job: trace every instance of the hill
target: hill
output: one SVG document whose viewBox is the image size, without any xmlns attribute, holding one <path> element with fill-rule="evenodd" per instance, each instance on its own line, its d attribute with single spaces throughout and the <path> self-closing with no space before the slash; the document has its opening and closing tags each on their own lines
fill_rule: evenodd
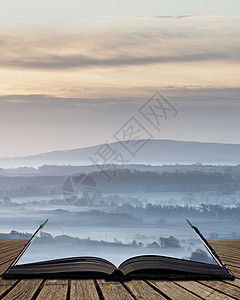
<svg viewBox="0 0 240 300">
<path fill-rule="evenodd" d="M 109 146 L 124 157 L 124 161 L 129 164 L 149 164 L 153 165 L 172 164 L 191 164 L 196 163 L 220 165 L 236 165 L 240 163 L 240 144 L 234 144 L 209 143 L 197 142 L 180 141 L 168 140 L 150 140 L 133 156 L 118 142 L 110 143 Z M 38 167 L 44 165 L 91 165 L 92 163 L 89 157 L 96 157 L 96 152 L 100 149 L 102 145 L 98 145 L 90 147 L 61 151 L 56 151 L 40 154 L 23 157 L 3 158 L 0 159 L 0 167 L 4 168 L 13 167 L 29 166 Z M 101 164 L 101 161 L 97 162 Z M 141 144 L 142 140 L 139 141 Z"/>
</svg>

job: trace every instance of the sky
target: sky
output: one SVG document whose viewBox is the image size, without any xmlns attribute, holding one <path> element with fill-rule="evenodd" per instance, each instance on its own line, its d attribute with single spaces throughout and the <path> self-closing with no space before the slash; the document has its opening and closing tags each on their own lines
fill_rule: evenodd
<svg viewBox="0 0 240 300">
<path fill-rule="evenodd" d="M 226 143 L 240 143 L 239 127 L 240 57 L 240 2 L 235 0 L 224 1 L 156 0 L 138 0 L 124 1 L 106 0 L 76 1 L 0 0 L 0 7 L 0 157 L 22 156 L 62 149 L 70 149 L 114 141 L 114 133 L 132 117 L 139 118 L 139 122 L 150 132 L 153 138 Z M 156 92 L 160 92 L 177 111 L 177 116 L 161 121 L 161 131 L 153 127 L 139 114 L 139 110 Z"/>
</svg>

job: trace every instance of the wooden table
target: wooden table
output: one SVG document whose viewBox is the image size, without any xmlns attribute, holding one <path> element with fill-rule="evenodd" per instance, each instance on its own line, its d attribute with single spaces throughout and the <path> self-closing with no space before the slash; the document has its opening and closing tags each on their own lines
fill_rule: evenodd
<svg viewBox="0 0 240 300">
<path fill-rule="evenodd" d="M 24 300 L 32 299 L 43 300 L 64 300 L 73 299 L 100 300 L 137 299 L 155 300 L 153 299 L 175 299 L 180 300 L 203 299 L 215 300 L 240 299 L 240 240 L 208 240 L 219 255 L 236 277 L 234 281 L 223 280 L 219 281 L 170 281 L 134 280 L 127 282 L 107 282 L 103 280 L 47 280 L 43 279 L 9 280 L 2 279 L 2 275 L 26 243 L 26 240 L 0 240 L 0 299 L 9 300 L 17 299 Z"/>
</svg>

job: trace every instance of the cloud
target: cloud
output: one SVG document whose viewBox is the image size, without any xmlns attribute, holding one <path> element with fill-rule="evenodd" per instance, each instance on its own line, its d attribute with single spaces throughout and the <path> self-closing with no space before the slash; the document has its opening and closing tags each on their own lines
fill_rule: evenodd
<svg viewBox="0 0 240 300">
<path fill-rule="evenodd" d="M 182 19 L 199 18 L 206 18 L 210 16 L 208 15 L 161 15 L 157 16 L 147 16 L 131 17 L 128 18 L 132 18 L 137 19 L 152 20 L 156 20 L 160 19 L 167 20 L 178 20 Z"/>
<path fill-rule="evenodd" d="M 3 60 L 0 62 L 0 66 L 5 67 L 11 68 L 30 69 L 46 69 L 50 70 L 67 69 L 75 69 L 97 67 L 120 67 L 144 65 L 159 64 L 167 63 L 190 62 L 213 61 L 227 61 L 240 62 L 240 49 L 236 49 L 235 51 L 229 52 L 225 51 L 219 52 L 191 53 L 183 55 L 164 55 L 154 56 L 156 55 L 148 56 L 127 56 L 119 55 L 118 57 L 106 58 L 97 58 L 89 56 L 81 55 L 70 55 L 62 56 L 52 55 L 44 57 L 31 57 L 19 59 L 13 59 Z"/>
<path fill-rule="evenodd" d="M 25 106 L 33 105 L 36 107 L 48 108 L 51 107 L 65 108 L 80 107 L 90 107 L 99 106 L 103 107 L 115 105 L 119 105 L 134 104 L 139 101 L 139 97 L 135 98 L 128 97 L 126 98 L 122 97 L 108 98 L 92 98 L 70 97 L 55 97 L 50 95 L 40 94 L 32 94 L 28 95 L 10 95 L 0 96 L 0 104 L 8 104 L 16 106 L 17 104 L 22 105 L 27 105 Z"/>
<path fill-rule="evenodd" d="M 206 16 L 181 15 L 175 16 L 133 17 L 125 24 L 122 19 L 117 25 L 100 27 L 92 31 L 78 29 L 62 32 L 21 32 L 17 33 L 9 32 L 0 33 L 1 46 L 0 51 L 0 64 L 2 68 L 38 70 L 59 70 L 91 68 L 95 67 L 100 68 L 121 67 L 173 63 L 221 61 L 236 62 L 240 57 L 240 48 L 237 43 L 240 28 L 239 19 L 215 18 L 209 17 L 206 23 Z M 182 19 L 182 23 L 168 22 L 167 19 Z M 149 22 L 148 19 L 162 19 L 164 22 Z M 141 22 L 142 18 L 147 18 L 147 22 Z M 187 20 L 191 18 L 191 23 Z"/>
<path fill-rule="evenodd" d="M 36 106 L 49 107 L 57 107 L 61 108 L 72 107 L 95 107 L 93 106 L 105 107 L 115 105 L 119 105 L 124 106 L 128 104 L 132 105 L 144 103 L 154 94 L 155 94 L 158 89 L 157 87 L 142 87 L 142 90 L 139 90 L 139 94 L 147 90 L 148 92 L 148 96 L 143 96 L 113 97 L 65 97 L 57 97 L 45 94 L 11 95 L 0 96 L 0 104 L 11 104 L 15 106 L 18 104 L 28 106 L 32 104 Z M 179 99 L 182 99 L 184 104 L 186 99 L 186 101 L 196 103 L 199 99 L 204 104 L 210 103 L 217 104 L 222 102 L 228 105 L 232 102 L 239 105 L 239 99 L 240 87 L 212 86 L 204 87 L 206 86 L 177 86 L 173 85 L 162 88 L 159 92 L 163 94 L 167 99 L 179 104 Z"/>
<path fill-rule="evenodd" d="M 1 94 L 45 94 L 68 97 L 94 97 L 135 96 L 143 86 L 147 87 L 142 95 L 147 95 L 149 89 L 153 86 L 163 87 L 171 84 L 184 85 L 188 84 L 237 86 L 238 84 L 240 47 L 237 43 L 240 25 L 238 20 L 209 19 L 201 18 L 185 18 L 175 22 L 164 20 L 160 22 L 126 20 L 122 23 L 101 25 L 96 30 L 96 24 L 91 28 L 69 28 L 62 31 L 32 31 L 0 32 L 0 75 L 2 79 L 2 84 Z M 205 28 L 215 24 L 215 27 Z M 219 29 L 218 25 L 225 26 Z"/>
</svg>

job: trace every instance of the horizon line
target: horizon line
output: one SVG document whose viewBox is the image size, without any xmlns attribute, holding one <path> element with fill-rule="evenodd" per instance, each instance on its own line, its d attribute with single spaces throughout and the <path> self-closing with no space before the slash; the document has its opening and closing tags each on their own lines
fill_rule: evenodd
<svg viewBox="0 0 240 300">
<path fill-rule="evenodd" d="M 121 141 L 115 141 L 111 142 L 108 142 L 96 144 L 92 144 L 92 145 L 75 148 L 60 149 L 56 150 L 51 150 L 44 152 L 40 152 L 33 154 L 24 155 L 20 156 L 0 156 L 0 160 L 11 159 L 28 158 L 34 156 L 43 155 L 56 152 L 65 152 L 77 150 L 90 148 L 93 147 L 97 147 L 106 144 L 116 144 L 120 142 Z M 165 139 L 156 139 L 152 138 L 151 141 L 159 141 L 178 142 L 195 143 L 208 144 L 212 144 L 231 145 L 240 145 L 239 143 L 235 143 L 217 142 L 202 141 L 190 140 L 185 140 Z M 146 139 L 136 139 L 136 141 L 144 140 Z M 123 141 L 121 142 L 125 142 L 127 141 Z"/>
</svg>

